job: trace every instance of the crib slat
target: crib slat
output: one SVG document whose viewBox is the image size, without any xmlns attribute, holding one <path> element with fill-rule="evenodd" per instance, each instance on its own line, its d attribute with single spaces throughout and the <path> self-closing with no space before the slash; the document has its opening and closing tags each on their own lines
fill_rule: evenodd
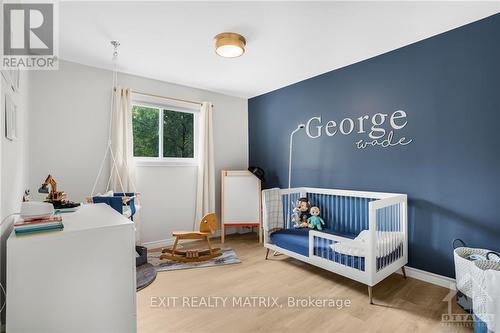
<svg viewBox="0 0 500 333">
<path fill-rule="evenodd" d="M 332 208 L 334 204 L 334 198 L 333 196 L 329 196 L 328 213 L 328 222 L 324 222 L 328 224 L 327 227 L 333 228 L 334 221 L 333 214 L 333 210 Z"/>
<path fill-rule="evenodd" d="M 395 261 L 396 257 L 396 245 L 397 247 L 396 241 L 397 243 L 396 234 L 396 222 L 397 224 L 395 212 L 396 208 L 396 205 L 392 205 L 394 206 L 391 206 L 391 213 L 392 229 L 393 233 L 390 235 L 392 235 L 391 240 L 391 249 L 393 249 L 394 250 L 392 254 L 392 260 L 391 262 Z"/>
<path fill-rule="evenodd" d="M 344 197 L 344 222 L 343 227 L 344 227 L 342 231 L 345 232 L 349 231 L 348 230 L 347 228 L 348 222 L 348 218 L 349 212 L 348 203 L 349 205 L 348 197 Z"/>
<path fill-rule="evenodd" d="M 336 230 L 340 230 L 340 226 L 341 222 L 340 221 L 341 201 L 339 196 L 335 196 L 335 224 Z"/>
</svg>

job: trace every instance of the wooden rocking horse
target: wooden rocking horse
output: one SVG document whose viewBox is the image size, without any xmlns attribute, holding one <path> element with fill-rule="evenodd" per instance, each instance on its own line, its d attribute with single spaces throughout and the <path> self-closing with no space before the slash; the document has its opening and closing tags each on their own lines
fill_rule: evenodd
<svg viewBox="0 0 500 333">
<path fill-rule="evenodd" d="M 209 237 L 216 232 L 217 228 L 216 213 L 209 213 L 203 217 L 200 223 L 199 231 L 175 231 L 171 234 L 176 237 L 173 245 L 171 249 L 163 249 L 160 259 L 166 259 L 181 262 L 199 262 L 208 260 L 222 255 L 221 248 L 212 248 Z M 191 240 L 198 239 L 204 239 L 208 248 L 203 249 L 185 250 L 178 250 L 177 247 L 179 240 L 185 240 L 187 239 Z"/>
</svg>

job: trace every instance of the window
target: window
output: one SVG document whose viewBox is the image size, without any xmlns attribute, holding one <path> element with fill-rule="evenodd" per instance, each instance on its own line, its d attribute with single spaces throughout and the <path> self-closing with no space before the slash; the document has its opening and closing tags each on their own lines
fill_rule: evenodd
<svg viewBox="0 0 500 333">
<path fill-rule="evenodd" d="M 186 158 L 194 158 L 194 115 L 191 113 L 187 113 L 168 110 L 163 110 L 163 157 Z"/>
<path fill-rule="evenodd" d="M 134 140 L 134 156 L 140 165 L 163 165 L 167 164 L 180 165 L 196 165 L 197 161 L 197 111 L 158 105 L 158 106 L 140 103 L 134 103 L 132 109 L 132 120 Z"/>
<path fill-rule="evenodd" d="M 160 110 L 153 108 L 135 105 L 134 104 L 132 111 L 133 127 L 134 149 L 134 157 L 159 157 L 159 118 Z"/>
</svg>

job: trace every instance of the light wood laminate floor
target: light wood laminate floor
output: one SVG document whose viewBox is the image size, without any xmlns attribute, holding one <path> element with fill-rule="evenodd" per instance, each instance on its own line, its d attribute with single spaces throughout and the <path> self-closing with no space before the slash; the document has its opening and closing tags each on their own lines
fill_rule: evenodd
<svg viewBox="0 0 500 333">
<path fill-rule="evenodd" d="M 400 274 L 393 274 L 374 288 L 374 305 L 368 304 L 367 287 L 362 284 L 282 255 L 265 260 L 265 249 L 258 242 L 255 234 L 228 236 L 225 246 L 233 248 L 243 262 L 238 264 L 206 268 L 201 268 L 158 273 L 155 282 L 137 294 L 139 332 L 349 332 L 471 332 L 473 328 L 458 324 L 442 324 L 441 315 L 448 313 L 448 303 L 443 301 L 450 290 L 410 278 L 404 279 Z M 340 309 L 333 307 L 314 307 L 298 308 L 289 306 L 287 298 L 304 299 L 350 300 L 351 306 Z M 246 301 L 246 296 L 278 297 L 279 307 L 265 307 L 274 303 L 271 299 L 260 307 L 240 307 L 232 302 Z M 454 304 L 451 313 L 464 314 Z M 227 297 L 226 306 L 222 306 L 222 299 L 216 297 Z M 213 302 L 204 307 L 203 300 Z M 195 308 L 187 306 L 195 306 L 197 301 L 201 307 Z M 193 243 L 185 246 L 191 247 Z"/>
</svg>

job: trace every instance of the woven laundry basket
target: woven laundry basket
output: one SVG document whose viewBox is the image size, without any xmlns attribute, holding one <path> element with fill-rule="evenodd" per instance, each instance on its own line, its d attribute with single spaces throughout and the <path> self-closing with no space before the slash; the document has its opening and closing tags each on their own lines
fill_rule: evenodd
<svg viewBox="0 0 500 333">
<path fill-rule="evenodd" d="M 454 258 L 457 289 L 468 297 L 472 299 L 472 282 L 480 271 L 475 265 L 475 261 L 483 259 L 485 261 L 487 254 L 492 251 L 485 249 L 467 247 L 463 241 L 457 239 L 453 241 L 454 253 Z M 460 243 L 464 246 L 455 247 L 456 243 Z"/>
<path fill-rule="evenodd" d="M 480 319 L 482 325 L 486 325 L 488 332 L 500 332 L 500 262 L 496 260 L 480 260 L 474 262 L 475 270 L 474 277 L 472 283 L 472 295 L 473 311 L 475 316 Z M 492 256 L 488 255 L 486 256 L 490 259 Z"/>
</svg>

